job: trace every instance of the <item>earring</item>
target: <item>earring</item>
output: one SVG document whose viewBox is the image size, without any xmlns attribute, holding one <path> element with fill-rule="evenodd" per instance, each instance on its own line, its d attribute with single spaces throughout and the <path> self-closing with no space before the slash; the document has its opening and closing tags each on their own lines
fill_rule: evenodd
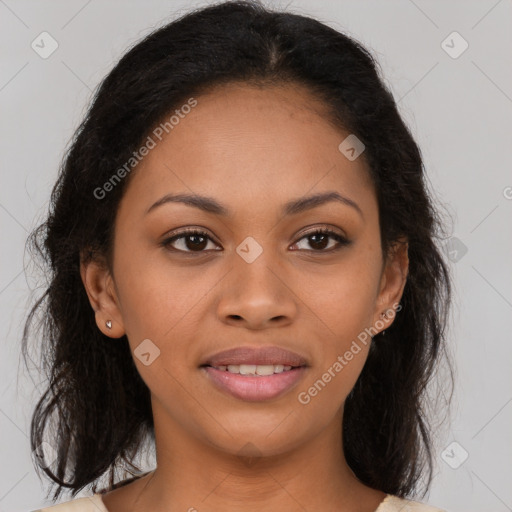
<svg viewBox="0 0 512 512">
<path fill-rule="evenodd" d="M 106 327 L 109 329 L 113 328 L 112 327 L 112 322 L 111 320 L 107 320 L 106 323 Z"/>
<path fill-rule="evenodd" d="M 380 316 L 382 317 L 380 318 L 384 318 L 388 315 L 387 314 L 386 312 L 382 312 Z M 380 332 L 381 336 L 385 336 L 385 330 L 384 330 Z"/>
</svg>

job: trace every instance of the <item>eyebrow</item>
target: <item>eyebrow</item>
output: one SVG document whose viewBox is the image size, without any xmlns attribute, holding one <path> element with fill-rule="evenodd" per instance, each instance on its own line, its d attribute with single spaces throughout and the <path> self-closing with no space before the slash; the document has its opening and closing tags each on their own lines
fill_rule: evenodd
<svg viewBox="0 0 512 512">
<path fill-rule="evenodd" d="M 313 195 L 292 200 L 284 204 L 282 211 L 282 216 L 288 216 L 297 214 L 331 202 L 339 202 L 354 209 L 364 218 L 362 211 L 358 204 L 351 199 L 336 192 L 332 191 L 330 192 L 318 193 Z M 223 216 L 230 216 L 230 211 L 213 198 L 195 194 L 167 194 L 153 204 L 147 209 L 146 214 L 147 214 L 160 206 L 169 203 L 182 203 L 199 209 L 208 213 Z"/>
</svg>

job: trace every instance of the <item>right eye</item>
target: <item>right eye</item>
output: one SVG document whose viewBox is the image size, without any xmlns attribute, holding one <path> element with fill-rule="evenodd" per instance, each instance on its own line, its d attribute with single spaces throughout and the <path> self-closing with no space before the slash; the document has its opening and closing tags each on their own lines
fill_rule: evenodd
<svg viewBox="0 0 512 512">
<path fill-rule="evenodd" d="M 166 248 L 173 251 L 187 252 L 190 253 L 197 252 L 199 253 L 204 251 L 209 241 L 213 242 L 207 233 L 201 230 L 195 229 L 187 229 L 175 234 L 172 236 L 162 241 L 161 245 Z M 180 247 L 174 247 L 175 242 L 179 242 Z"/>
</svg>

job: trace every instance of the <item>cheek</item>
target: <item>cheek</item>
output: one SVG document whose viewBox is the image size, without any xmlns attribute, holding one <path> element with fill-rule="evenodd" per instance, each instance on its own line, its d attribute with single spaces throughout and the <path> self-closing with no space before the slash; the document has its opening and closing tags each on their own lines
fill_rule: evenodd
<svg viewBox="0 0 512 512">
<path fill-rule="evenodd" d="M 307 388 L 302 388 L 304 400 L 298 402 L 305 405 L 309 401 L 318 414 L 333 414 L 340 407 L 355 384 L 365 364 L 371 341 L 370 335 L 364 330 L 371 326 L 380 273 L 378 260 L 370 258 L 371 253 L 362 251 L 354 252 L 336 268 L 332 268 L 328 275 L 319 276 L 303 285 L 304 296 L 309 298 L 307 303 L 315 314 L 311 319 L 318 324 L 319 342 L 316 352 L 316 361 L 310 378 L 306 384 Z"/>
<path fill-rule="evenodd" d="M 318 313 L 318 325 L 324 335 L 319 336 L 315 362 L 312 368 L 310 377 L 297 393 L 297 400 L 308 412 L 327 424 L 343 405 L 347 396 L 354 386 L 365 364 L 372 338 L 364 331 L 370 325 L 374 302 L 374 285 L 371 279 L 362 279 L 363 274 L 356 274 L 360 278 L 356 278 L 350 272 L 344 278 L 344 274 L 338 274 L 337 278 L 329 281 L 323 292 L 311 287 L 312 299 L 315 303 L 313 310 Z"/>
<path fill-rule="evenodd" d="M 373 262 L 364 260 L 364 256 L 355 256 L 348 259 L 331 271 L 306 282 L 302 286 L 306 304 L 311 305 L 311 309 L 320 321 L 319 325 L 325 329 L 329 336 L 336 340 L 336 346 L 339 351 L 351 340 L 357 337 L 360 332 L 369 327 L 373 317 L 376 295 L 379 283 L 379 270 Z"/>
<path fill-rule="evenodd" d="M 129 338 L 138 339 L 150 338 L 162 344 L 172 331 L 182 331 L 190 326 L 190 322 L 183 321 L 204 298 L 208 290 L 214 286 L 215 280 L 201 272 L 198 267 L 173 267 L 160 250 L 150 251 L 136 250 L 126 253 L 116 261 L 116 281 L 121 299 L 121 308 L 126 331 Z M 133 241 L 131 247 L 138 247 Z"/>
<path fill-rule="evenodd" d="M 172 266 L 161 251 L 154 251 L 153 255 L 136 249 L 124 257 L 120 256 L 115 263 L 116 281 L 121 300 L 123 321 L 137 370 L 146 384 L 156 395 L 169 393 L 178 397 L 182 389 L 181 383 L 188 382 L 190 370 L 195 371 L 197 362 L 191 356 L 191 346 L 197 338 L 201 310 L 208 298 L 208 292 L 214 288 L 218 280 L 218 274 L 201 271 L 199 266 L 190 265 L 179 268 Z M 132 248 L 137 246 L 132 241 Z M 141 355 L 149 353 L 149 357 Z M 187 399 L 186 393 L 182 398 Z"/>
<path fill-rule="evenodd" d="M 341 356 L 329 360 L 323 367 L 313 374 L 311 378 L 297 393 L 298 410 L 316 424 L 315 429 L 321 430 L 333 421 L 334 417 L 341 412 L 347 397 L 354 386 L 361 372 L 367 357 L 368 348 L 363 346 L 358 354 L 352 356 L 352 360 L 348 361 Z"/>
</svg>

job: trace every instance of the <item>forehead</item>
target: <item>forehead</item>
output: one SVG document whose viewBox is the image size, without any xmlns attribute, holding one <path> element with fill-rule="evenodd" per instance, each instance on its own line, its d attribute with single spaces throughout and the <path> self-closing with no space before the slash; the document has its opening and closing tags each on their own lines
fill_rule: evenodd
<svg viewBox="0 0 512 512">
<path fill-rule="evenodd" d="M 349 161 L 339 150 L 339 145 L 350 133 L 335 127 L 327 120 L 326 107 L 307 90 L 298 85 L 287 85 L 259 87 L 236 83 L 214 88 L 206 94 L 196 97 L 197 104 L 192 108 L 176 112 L 178 121 L 159 140 L 138 166 L 126 193 L 127 199 L 148 202 L 165 193 L 176 191 L 201 193 L 224 198 L 235 205 L 246 202 L 246 196 L 264 198 L 267 205 L 275 199 L 281 201 L 283 194 L 294 197 L 330 189 L 338 190 L 347 195 L 360 196 L 373 192 L 364 158 Z"/>
</svg>

